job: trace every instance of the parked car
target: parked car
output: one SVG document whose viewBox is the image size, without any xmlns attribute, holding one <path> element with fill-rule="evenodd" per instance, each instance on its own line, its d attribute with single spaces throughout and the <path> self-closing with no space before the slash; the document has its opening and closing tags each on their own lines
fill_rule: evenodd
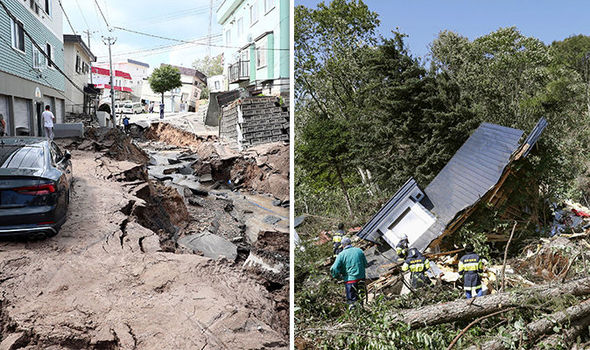
<svg viewBox="0 0 590 350">
<path fill-rule="evenodd" d="M 137 102 L 135 103 L 128 103 L 123 106 L 123 108 L 122 113 L 129 114 L 138 114 L 143 113 L 143 109 L 141 103 Z"/>
<path fill-rule="evenodd" d="M 56 235 L 65 221 L 69 203 L 72 174 L 71 156 L 69 152 L 63 152 L 53 141 L 37 137 L 1 137 L 0 142 L 0 236 L 50 237 Z"/>
</svg>

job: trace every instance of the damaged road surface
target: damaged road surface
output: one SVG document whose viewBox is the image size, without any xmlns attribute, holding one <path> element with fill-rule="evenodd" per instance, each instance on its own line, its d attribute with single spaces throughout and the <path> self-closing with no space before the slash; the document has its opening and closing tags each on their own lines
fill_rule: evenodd
<svg viewBox="0 0 590 350">
<path fill-rule="evenodd" d="M 288 328 L 288 297 L 273 292 L 280 288 L 288 290 L 286 279 L 277 285 L 275 280 L 260 281 L 262 277 L 251 273 L 243 261 L 230 262 L 227 258 L 212 259 L 202 254 L 178 253 L 172 244 L 167 250 L 161 244 L 167 234 L 161 230 L 155 233 L 142 217 L 157 220 L 159 215 L 149 211 L 155 198 L 165 198 L 162 194 L 172 189 L 159 183 L 148 182 L 149 190 L 144 189 L 148 177 L 140 162 L 130 162 L 134 157 L 119 157 L 126 160 L 117 160 L 106 156 L 111 150 L 100 150 L 100 145 L 84 140 L 86 150 L 72 149 L 74 180 L 68 219 L 57 236 L 50 239 L 34 241 L 0 240 L 0 298 L 2 326 L 0 349 L 52 349 L 73 348 L 98 349 L 242 349 L 287 348 L 287 328 L 284 328 L 285 314 Z M 191 218 L 195 209 L 185 207 L 183 198 L 177 192 L 178 200 L 170 203 L 166 213 L 176 210 L 176 215 L 166 215 L 167 223 L 177 225 L 179 220 L 187 220 L 186 229 L 196 225 Z M 263 242 L 252 246 L 251 251 L 264 248 Z M 278 304 L 286 304 L 286 311 L 277 312 Z M 192 202 L 203 200 L 197 197 Z"/>
</svg>

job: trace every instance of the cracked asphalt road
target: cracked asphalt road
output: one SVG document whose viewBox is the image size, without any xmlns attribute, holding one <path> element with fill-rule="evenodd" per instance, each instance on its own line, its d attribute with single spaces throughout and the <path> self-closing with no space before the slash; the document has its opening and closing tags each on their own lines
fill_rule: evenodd
<svg viewBox="0 0 590 350">
<path fill-rule="evenodd" d="M 0 347 L 12 345 L 16 348 L 35 349 L 91 348 L 100 349 L 241 349 L 287 348 L 284 338 L 270 327 L 274 308 L 271 294 L 246 273 L 224 261 L 216 261 L 196 255 L 161 252 L 157 235 L 132 220 L 122 225 L 129 218 L 121 210 L 131 201 L 143 201 L 132 194 L 136 184 L 116 181 L 114 176 L 138 164 L 97 157 L 97 153 L 74 150 L 72 154 L 73 170 L 75 179 L 67 221 L 55 238 L 38 241 L 0 241 L 0 276 L 2 340 Z"/>
</svg>

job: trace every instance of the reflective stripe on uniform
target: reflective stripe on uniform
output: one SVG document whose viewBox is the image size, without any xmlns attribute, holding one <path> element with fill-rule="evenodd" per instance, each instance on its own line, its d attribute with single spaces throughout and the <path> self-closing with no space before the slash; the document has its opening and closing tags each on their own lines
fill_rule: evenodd
<svg viewBox="0 0 590 350">
<path fill-rule="evenodd" d="M 341 242 L 342 238 L 342 236 L 335 235 L 334 237 L 333 235 L 333 242 L 337 243 L 340 242 Z"/>
</svg>

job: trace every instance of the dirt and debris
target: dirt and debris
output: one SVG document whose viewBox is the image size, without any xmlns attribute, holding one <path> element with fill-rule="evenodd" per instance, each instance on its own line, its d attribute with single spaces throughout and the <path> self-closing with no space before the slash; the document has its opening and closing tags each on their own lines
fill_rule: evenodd
<svg viewBox="0 0 590 350">
<path fill-rule="evenodd" d="M 281 142 L 270 143 L 253 147 L 241 153 L 232 149 L 229 145 L 220 143 L 215 136 L 200 137 L 190 132 L 181 130 L 164 123 L 153 124 L 145 133 L 146 139 L 168 145 L 172 145 L 188 149 L 191 153 L 199 155 L 198 159 L 194 160 L 191 165 L 194 170 L 194 174 L 208 181 L 216 181 L 233 187 L 256 191 L 258 193 L 269 193 L 282 202 L 287 202 L 289 198 L 289 147 L 287 143 Z"/>
<path fill-rule="evenodd" d="M 267 205 L 273 198 L 221 186 L 202 193 L 184 190 L 191 187 L 149 176 L 150 153 L 165 150 L 179 150 L 178 146 L 161 143 L 161 149 L 142 144 L 114 130 L 98 129 L 88 131 L 86 140 L 59 140 L 72 154 L 74 181 L 67 220 L 57 237 L 39 241 L 5 240 L 0 242 L 0 318 L 2 322 L 0 348 L 34 348 L 139 349 L 168 348 L 233 349 L 288 348 L 288 251 L 275 251 L 273 240 L 280 240 L 280 233 L 287 237 L 281 244 L 288 247 L 288 210 Z M 188 250 L 179 244 L 180 240 L 204 234 L 212 235 L 235 247 L 236 255 L 220 254 L 213 259 L 202 244 Z M 189 148 L 182 148 L 179 157 L 170 157 L 169 165 L 200 159 L 202 155 Z M 244 264 L 252 251 L 263 258 L 261 267 L 253 268 Z M 273 225 L 263 225 L 263 218 L 270 214 L 269 209 L 283 219 Z M 267 266 L 275 267 L 284 264 L 277 270 L 266 271 Z M 213 140 L 204 148 L 217 146 Z"/>
</svg>

